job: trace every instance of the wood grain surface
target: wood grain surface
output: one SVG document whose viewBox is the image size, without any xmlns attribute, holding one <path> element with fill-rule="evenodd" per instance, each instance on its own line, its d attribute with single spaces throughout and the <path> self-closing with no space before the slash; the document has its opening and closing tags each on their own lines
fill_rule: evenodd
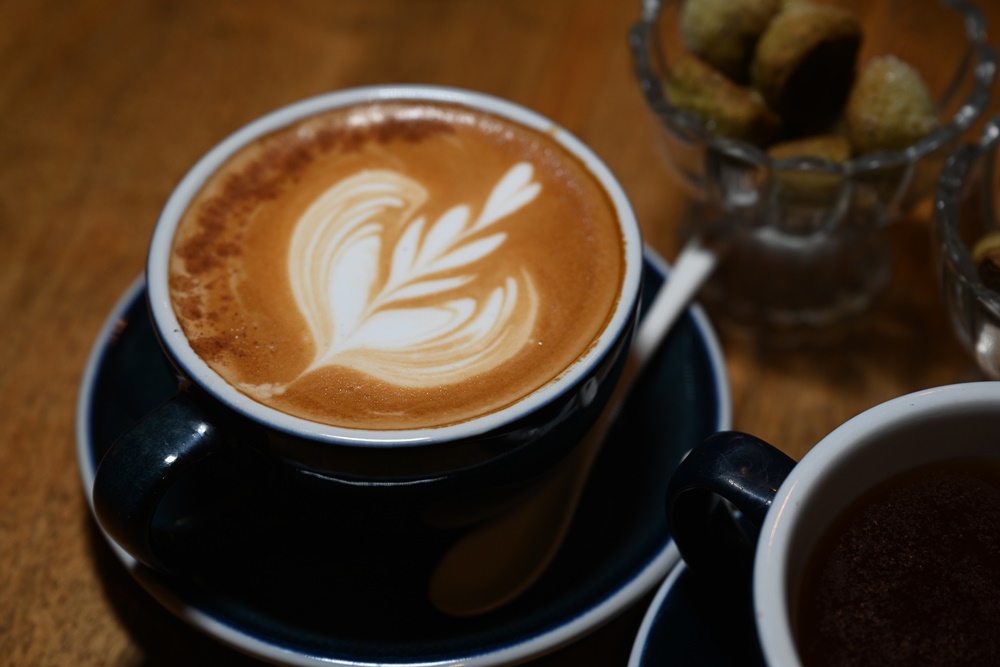
<svg viewBox="0 0 1000 667">
<path fill-rule="evenodd" d="M 674 233 L 682 196 L 653 146 L 651 121 L 632 74 L 625 33 L 638 14 L 639 0 L 129 0 L 0 0 L 0 324 L 0 665 L 238 665 L 255 663 L 203 636 L 158 606 L 122 569 L 99 535 L 86 507 L 74 454 L 74 407 L 86 356 L 109 309 L 143 268 L 146 247 L 160 208 L 183 173 L 211 146 L 239 126 L 279 106 L 332 89 L 387 82 L 422 82 L 466 87 L 509 98 L 551 117 L 590 144 L 618 176 L 635 205 L 648 242 L 670 260 L 678 252 Z M 897 260 L 892 284 L 867 315 L 847 330 L 810 343 L 783 347 L 720 329 L 732 390 L 734 426 L 773 441 L 797 458 L 830 429 L 870 406 L 909 391 L 979 377 L 948 327 L 937 291 L 928 238 L 929 204 L 891 229 Z M 624 665 L 644 608 L 641 604 L 578 643 L 536 662 L 540 665 Z M 982 0 L 991 25 L 1000 35 L 1000 8 L 991 0 Z"/>
</svg>

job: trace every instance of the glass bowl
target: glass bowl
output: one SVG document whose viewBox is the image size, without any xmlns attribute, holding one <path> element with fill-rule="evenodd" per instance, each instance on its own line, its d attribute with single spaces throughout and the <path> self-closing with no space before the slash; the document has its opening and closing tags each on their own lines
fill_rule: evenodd
<svg viewBox="0 0 1000 667">
<path fill-rule="evenodd" d="M 972 248 L 986 233 L 999 231 L 996 207 L 998 180 L 998 154 L 997 145 L 1000 140 L 1000 113 L 987 122 L 979 143 L 960 146 L 949 158 L 941 174 L 936 192 L 933 231 L 933 246 L 942 296 L 952 327 L 961 343 L 972 356 L 982 373 L 993 380 L 1000 380 L 1000 294 L 983 284 L 972 255 Z"/>
<path fill-rule="evenodd" d="M 947 154 L 987 105 L 998 58 L 986 41 L 985 22 L 978 8 L 958 0 L 845 0 L 833 3 L 851 10 L 860 20 L 865 32 L 857 59 L 859 68 L 874 56 L 894 54 L 922 74 L 936 108 L 938 127 L 905 149 L 857 156 L 841 162 L 812 157 L 775 159 L 756 144 L 713 136 L 694 116 L 668 103 L 664 81 L 669 68 L 685 51 L 680 25 L 681 0 L 643 0 L 641 19 L 631 28 L 629 40 L 638 82 L 654 118 L 657 139 L 668 164 L 690 194 L 686 215 L 676 229 L 682 242 L 694 236 L 712 243 L 725 253 L 699 297 L 727 320 L 757 329 L 819 328 L 865 310 L 890 280 L 893 250 L 885 228 L 931 192 Z"/>
</svg>

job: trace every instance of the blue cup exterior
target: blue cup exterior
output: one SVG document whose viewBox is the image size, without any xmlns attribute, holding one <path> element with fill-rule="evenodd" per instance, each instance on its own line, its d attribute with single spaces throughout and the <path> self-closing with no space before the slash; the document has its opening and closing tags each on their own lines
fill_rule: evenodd
<svg viewBox="0 0 1000 667">
<path fill-rule="evenodd" d="M 399 86 L 349 90 L 313 98 L 279 110 L 234 133 L 195 165 L 168 200 L 153 237 L 147 269 L 147 286 L 153 325 L 164 352 L 178 371 L 179 393 L 144 418 L 112 446 L 97 470 L 93 495 L 96 514 L 108 535 L 140 562 L 163 571 L 173 570 L 166 556 L 171 540 L 155 536 L 154 524 L 168 525 L 164 501 L 191 471 L 210 469 L 206 461 L 232 460 L 222 467 L 255 471 L 247 474 L 269 488 L 271 498 L 289 499 L 288 512 L 325 510 L 339 521 L 351 513 L 363 522 L 413 525 L 426 510 L 445 504 L 501 507 L 566 456 L 600 415 L 625 364 L 638 315 L 643 259 L 638 225 L 625 196 L 606 167 L 575 138 L 534 112 L 482 94 L 433 86 Z M 207 175 L 237 147 L 275 128 L 333 106 L 369 100 L 375 97 L 411 97 L 472 104 L 553 134 L 603 181 L 622 221 L 626 266 L 618 303 L 595 345 L 561 376 L 507 409 L 463 424 L 401 432 L 349 431 L 294 418 L 253 401 L 224 383 L 193 352 L 179 334 L 166 291 L 166 258 L 176 220 Z"/>
</svg>

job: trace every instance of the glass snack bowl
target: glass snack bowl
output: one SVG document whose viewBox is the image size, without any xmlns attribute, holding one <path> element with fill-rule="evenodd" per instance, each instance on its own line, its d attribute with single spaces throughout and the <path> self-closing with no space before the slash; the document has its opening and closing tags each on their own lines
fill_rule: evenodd
<svg viewBox="0 0 1000 667">
<path fill-rule="evenodd" d="M 1000 380 L 1000 293 L 984 284 L 973 255 L 973 248 L 985 235 L 999 231 L 996 204 L 998 180 L 998 143 L 1000 139 L 1000 113 L 988 121 L 978 143 L 960 146 L 948 160 L 941 174 L 936 193 L 933 232 L 933 247 L 943 301 L 953 329 L 961 343 L 972 356 L 982 373 L 991 379 Z"/>
<path fill-rule="evenodd" d="M 721 137 L 709 131 L 698 118 L 668 101 L 667 74 L 688 53 L 680 20 L 684 3 L 705 0 L 643 0 L 641 18 L 631 29 L 629 38 L 637 80 L 655 121 L 657 141 L 668 164 L 690 195 L 686 215 L 676 229 L 682 241 L 695 237 L 724 254 L 702 290 L 701 299 L 726 320 L 758 330 L 817 329 L 864 311 L 887 284 L 892 270 L 892 247 L 885 228 L 929 194 L 950 150 L 988 104 L 998 56 L 986 42 L 985 21 L 977 8 L 959 0 L 843 0 L 834 4 L 854 13 L 864 32 L 855 62 L 858 71 L 874 57 L 893 55 L 911 65 L 924 78 L 937 127 L 904 148 L 836 158 L 791 156 L 770 150 L 767 143 Z M 825 123 L 823 133 L 844 135 L 842 116 Z"/>
</svg>

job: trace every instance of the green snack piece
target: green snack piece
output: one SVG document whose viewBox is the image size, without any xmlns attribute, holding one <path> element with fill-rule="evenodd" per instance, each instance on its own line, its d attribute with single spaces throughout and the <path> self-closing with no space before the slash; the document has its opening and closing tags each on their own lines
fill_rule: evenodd
<svg viewBox="0 0 1000 667">
<path fill-rule="evenodd" d="M 748 69 L 757 41 L 781 6 L 783 0 L 686 0 L 682 6 L 679 21 L 684 43 L 688 49 L 735 81 L 745 81 L 748 77 Z"/>
<path fill-rule="evenodd" d="M 881 151 L 903 150 L 913 144 L 938 126 L 933 100 L 924 81 L 916 69 L 894 55 L 875 57 L 864 67 L 852 92 L 846 110 L 846 120 L 848 135 L 856 153 L 863 154 Z"/>
<path fill-rule="evenodd" d="M 665 83 L 665 90 L 668 101 L 677 108 L 689 112 L 699 120 L 709 132 L 717 136 L 741 140 L 760 146 L 766 145 L 777 133 L 781 125 L 781 119 L 769 109 L 755 92 L 734 83 L 723 74 L 694 56 L 684 55 L 678 59 L 669 70 Z"/>
<path fill-rule="evenodd" d="M 786 120 L 800 127 L 812 130 L 828 126 L 841 112 L 853 82 L 862 33 L 860 22 L 852 12 L 840 7 L 802 3 L 791 3 L 773 19 L 759 40 L 751 67 L 752 81 L 770 107 Z"/>
</svg>

